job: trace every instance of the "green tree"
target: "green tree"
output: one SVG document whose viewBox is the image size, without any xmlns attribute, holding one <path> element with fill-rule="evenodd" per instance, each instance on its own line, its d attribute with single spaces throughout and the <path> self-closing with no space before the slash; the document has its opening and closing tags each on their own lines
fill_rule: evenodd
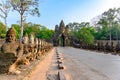
<svg viewBox="0 0 120 80">
<path fill-rule="evenodd" d="M 88 44 L 93 44 L 94 42 L 94 37 L 96 34 L 96 32 L 93 26 L 91 26 L 89 22 L 83 22 L 79 23 L 73 22 L 75 23 L 69 23 L 68 25 L 70 29 L 70 34 L 75 37 L 77 37 L 77 38 L 82 40 L 83 41 Z"/>
<path fill-rule="evenodd" d="M 91 30 L 91 27 L 81 27 L 83 28 L 79 29 L 78 34 L 79 39 L 81 39 L 87 44 L 93 44 L 94 42 L 94 37 L 90 30 Z"/>
<path fill-rule="evenodd" d="M 1 21 L 0 24 L 0 36 L 1 38 L 5 38 L 6 34 L 6 27 Z"/>
<path fill-rule="evenodd" d="M 45 26 L 38 24 L 33 24 L 29 22 L 30 23 L 26 23 L 24 29 L 24 35 L 26 32 L 29 36 L 31 34 L 35 35 L 35 37 L 43 39 L 50 39 L 52 35 L 54 32 L 54 30 L 51 30 L 49 29 Z"/>
<path fill-rule="evenodd" d="M 109 10 L 104 12 L 100 15 L 98 15 L 100 16 L 94 19 L 96 20 L 95 23 L 96 28 L 97 34 L 96 32 L 97 36 L 95 36 L 96 39 L 101 40 L 110 40 L 110 43 L 112 39 L 113 40 L 114 39 L 118 37 L 115 37 L 119 35 L 119 29 L 120 23 L 119 25 L 120 20 L 119 22 L 120 18 L 120 14 L 119 16 L 120 11 L 118 7 L 118 9 L 114 8 L 113 9 L 109 9 Z"/>
<path fill-rule="evenodd" d="M 40 25 L 38 24 L 33 24 L 29 22 L 30 23 L 26 23 L 24 26 L 24 34 L 27 33 L 28 35 L 32 34 L 36 36 L 39 32 L 40 30 Z"/>
<path fill-rule="evenodd" d="M 54 32 L 54 31 L 46 28 L 45 26 L 41 26 L 39 34 L 39 38 L 46 39 L 50 39 L 52 36 Z"/>
<path fill-rule="evenodd" d="M 0 17 L 4 19 L 4 21 L 6 28 L 6 33 L 8 29 L 7 25 L 7 21 L 8 13 L 11 7 L 10 3 L 8 1 L 4 0 L 5 1 L 1 0 L 0 3 Z"/>
<path fill-rule="evenodd" d="M 98 25 L 102 27 L 101 28 L 98 32 L 99 34 L 97 38 L 97 40 L 107 40 L 109 36 L 109 30 L 108 23 L 105 17 L 101 18 L 98 22 Z"/>
<path fill-rule="evenodd" d="M 105 19 L 108 24 L 108 26 L 107 26 L 109 29 L 109 34 L 110 38 L 108 39 L 110 39 L 110 43 L 111 43 L 112 37 L 112 31 L 111 31 L 113 26 L 114 20 L 116 16 L 115 11 L 116 13 L 116 9 L 114 8 L 115 9 L 110 9 L 102 14 L 103 18 L 105 18 Z"/>
<path fill-rule="evenodd" d="M 19 40 L 20 36 L 20 25 L 16 24 L 12 24 L 12 28 L 13 26 L 16 32 L 16 35 Z"/>
<path fill-rule="evenodd" d="M 11 4 L 13 8 L 14 11 L 15 9 L 18 13 L 19 11 L 19 13 L 21 17 L 21 29 L 20 42 L 22 41 L 23 33 L 23 28 L 24 16 L 25 14 L 29 14 L 33 15 L 38 14 L 36 15 L 40 16 L 39 10 L 38 7 L 39 2 L 38 4 L 39 0 L 9 0 L 9 1 Z"/>
</svg>

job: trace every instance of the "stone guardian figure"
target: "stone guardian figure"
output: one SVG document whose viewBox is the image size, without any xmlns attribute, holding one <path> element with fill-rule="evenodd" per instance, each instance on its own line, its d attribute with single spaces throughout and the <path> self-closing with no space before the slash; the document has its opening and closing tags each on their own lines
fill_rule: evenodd
<svg viewBox="0 0 120 80">
<path fill-rule="evenodd" d="M 19 73 L 19 71 L 17 69 L 19 63 L 18 63 L 22 56 L 23 52 L 23 48 L 21 44 L 20 45 L 19 40 L 17 43 L 16 38 L 16 34 L 14 28 L 10 28 L 7 32 L 6 36 L 5 43 L 3 43 L 2 47 L 1 45 L 0 59 L 0 72 L 2 73 L 6 72 Z"/>
</svg>

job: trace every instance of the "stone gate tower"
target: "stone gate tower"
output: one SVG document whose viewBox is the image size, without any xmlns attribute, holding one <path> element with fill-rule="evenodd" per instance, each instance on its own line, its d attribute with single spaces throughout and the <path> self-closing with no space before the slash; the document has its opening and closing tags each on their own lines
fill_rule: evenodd
<svg viewBox="0 0 120 80">
<path fill-rule="evenodd" d="M 67 24 L 66 27 L 63 20 L 61 20 L 60 24 L 55 26 L 55 32 L 52 37 L 52 39 L 54 46 L 69 46 L 70 42 L 69 28 Z"/>
</svg>

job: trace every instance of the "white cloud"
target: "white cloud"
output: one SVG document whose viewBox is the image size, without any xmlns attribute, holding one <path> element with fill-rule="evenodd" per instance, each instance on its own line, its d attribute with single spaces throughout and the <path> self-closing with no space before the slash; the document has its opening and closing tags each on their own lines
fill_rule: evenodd
<svg viewBox="0 0 120 80">
<path fill-rule="evenodd" d="M 113 7 L 120 7 L 120 0 L 106 0 L 106 1 L 108 5 L 107 6 L 112 8 Z"/>
<path fill-rule="evenodd" d="M 110 7 L 111 8 L 117 7 L 116 8 L 120 7 L 120 0 L 103 0 L 103 4 L 102 7 L 103 9 L 107 9 L 107 11 Z"/>
</svg>

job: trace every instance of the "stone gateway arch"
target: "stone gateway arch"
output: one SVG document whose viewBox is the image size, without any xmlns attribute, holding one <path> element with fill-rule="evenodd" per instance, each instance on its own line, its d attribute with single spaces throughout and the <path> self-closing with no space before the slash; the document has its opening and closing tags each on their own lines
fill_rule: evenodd
<svg viewBox="0 0 120 80">
<path fill-rule="evenodd" d="M 57 24 L 55 27 L 55 32 L 52 36 L 53 45 L 56 46 L 69 46 L 70 45 L 70 41 L 71 37 L 70 39 L 69 29 L 68 25 L 65 26 L 64 22 L 62 21 L 64 20 L 61 21 L 59 27 Z"/>
</svg>

